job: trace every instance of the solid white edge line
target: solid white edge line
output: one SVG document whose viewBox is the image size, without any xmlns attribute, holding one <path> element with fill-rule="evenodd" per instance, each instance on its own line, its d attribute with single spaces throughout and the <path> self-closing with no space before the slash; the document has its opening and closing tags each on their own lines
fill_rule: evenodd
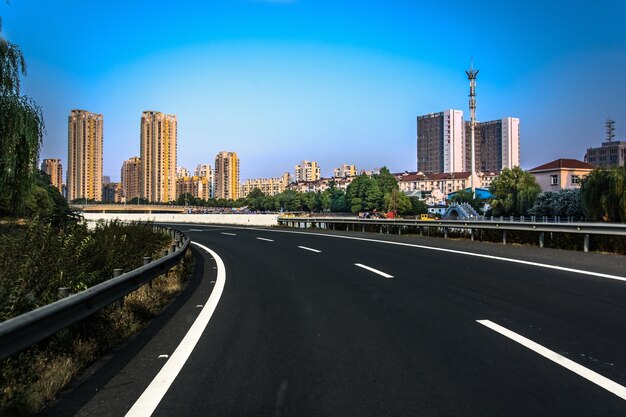
<svg viewBox="0 0 626 417">
<path fill-rule="evenodd" d="M 274 240 L 260 237 L 256 237 L 257 240 L 267 241 L 270 242 L 274 242 Z"/>
<path fill-rule="evenodd" d="M 190 242 L 212 255 L 217 265 L 217 276 L 215 285 L 205 305 L 192 325 L 176 349 L 153 380 L 127 413 L 125 417 L 150 417 L 157 407 L 189 357 L 208 324 L 218 304 L 224 288 L 226 277 L 226 273 L 224 263 L 217 253 L 203 245 L 196 242 Z"/>
<path fill-rule="evenodd" d="M 319 233 L 314 233 L 253 228 L 249 228 L 255 230 L 260 230 L 278 233 L 288 233 L 320 236 L 360 241 L 364 241 L 423 249 L 428 250 L 459 254 L 464 255 L 507 262 L 563 271 L 604 278 L 622 281 L 626 282 L 626 277 L 589 271 L 534 262 L 491 255 L 482 254 L 457 250 L 406 243 L 356 237 L 339 235 L 331 235 Z"/>
<path fill-rule="evenodd" d="M 376 269 L 359 263 L 355 263 L 354 265 L 356 266 L 367 270 L 382 276 L 386 278 L 393 278 L 395 277 L 391 275 Z"/>
<path fill-rule="evenodd" d="M 298 248 L 299 248 L 310 251 L 317 253 L 321 253 L 321 251 L 316 249 L 311 248 L 303 246 L 298 246 Z"/>
<path fill-rule="evenodd" d="M 320 236 L 334 238 L 371 242 L 416 248 L 451 253 L 496 260 L 506 262 L 522 264 L 531 266 L 568 272 L 604 278 L 626 282 L 626 277 L 578 269 L 540 263 L 496 256 L 443 248 L 420 245 L 401 242 L 386 241 L 382 240 L 340 235 L 335 235 L 310 232 L 304 232 L 285 230 L 275 230 L 267 228 L 253 227 L 245 227 L 210 225 L 203 225 L 204 227 L 213 228 L 228 228 L 240 230 L 252 230 L 277 233 L 285 233 Z M 160 222 L 164 224 L 179 224 L 175 223 Z M 179 225 L 190 225 L 181 222 Z"/>
<path fill-rule="evenodd" d="M 548 349 L 529 339 L 488 320 L 477 320 L 477 322 L 533 351 L 567 369 L 623 399 L 626 400 L 626 387 L 619 384 L 549 349 Z"/>
</svg>

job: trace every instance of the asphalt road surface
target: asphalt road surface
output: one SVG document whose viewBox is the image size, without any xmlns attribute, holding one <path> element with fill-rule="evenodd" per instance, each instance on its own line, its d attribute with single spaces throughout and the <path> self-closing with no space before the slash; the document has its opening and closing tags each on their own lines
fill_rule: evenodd
<svg viewBox="0 0 626 417">
<path fill-rule="evenodd" d="M 357 233 L 315 233 L 247 228 L 177 225 L 192 236 L 197 263 L 188 286 L 147 329 L 92 368 L 43 413 L 54 416 L 430 416 L 626 416 L 626 257 L 450 240 Z"/>
</svg>

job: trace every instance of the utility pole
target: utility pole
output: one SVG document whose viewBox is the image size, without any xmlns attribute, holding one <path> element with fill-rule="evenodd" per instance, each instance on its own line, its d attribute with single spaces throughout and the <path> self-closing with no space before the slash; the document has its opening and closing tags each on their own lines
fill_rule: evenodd
<svg viewBox="0 0 626 417">
<path fill-rule="evenodd" d="M 476 80 L 479 70 L 474 70 L 473 65 L 473 61 L 472 59 L 470 69 L 466 71 L 467 76 L 470 82 L 469 104 L 470 114 L 470 136 L 471 146 L 470 144 L 471 160 L 470 185 L 473 198 L 476 197 L 474 180 L 475 174 L 475 132 L 476 118 L 475 114 L 476 106 L 476 93 L 475 95 Z"/>
</svg>

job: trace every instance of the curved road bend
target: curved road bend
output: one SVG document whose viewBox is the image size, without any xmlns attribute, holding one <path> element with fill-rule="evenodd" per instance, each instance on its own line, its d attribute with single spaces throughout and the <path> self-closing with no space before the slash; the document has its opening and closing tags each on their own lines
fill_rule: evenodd
<svg viewBox="0 0 626 417">
<path fill-rule="evenodd" d="M 626 257 L 417 238 L 387 237 L 383 239 L 493 254 L 503 257 L 521 256 L 530 261 L 599 272 L 593 275 L 459 253 L 307 233 L 243 228 L 188 225 L 177 228 L 188 231 L 194 241 L 215 251 L 225 266 L 225 284 L 217 307 L 182 368 L 161 399 L 152 397 L 155 416 L 190 415 L 318 416 L 329 415 L 404 416 L 528 416 L 551 415 L 584 416 L 626 415 L 626 294 Z M 193 247 L 200 260 L 189 288 L 150 327 L 98 369 L 94 369 L 48 410 L 47 415 L 125 415 L 166 363 L 193 322 L 200 315 L 217 279 L 217 261 L 199 246 Z M 350 234 L 370 239 L 382 239 L 376 234 Z M 148 409 L 140 403 L 134 410 Z"/>
</svg>

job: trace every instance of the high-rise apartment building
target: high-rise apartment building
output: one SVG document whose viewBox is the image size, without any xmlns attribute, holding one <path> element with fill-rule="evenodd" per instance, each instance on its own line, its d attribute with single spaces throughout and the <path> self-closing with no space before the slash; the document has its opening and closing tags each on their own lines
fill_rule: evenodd
<svg viewBox="0 0 626 417">
<path fill-rule="evenodd" d="M 103 115 L 83 110 L 72 110 L 68 118 L 68 166 L 66 179 L 67 185 L 67 197 L 69 201 L 77 199 L 90 199 L 98 201 L 102 201 L 103 149 Z"/>
<path fill-rule="evenodd" d="M 507 117 L 498 120 L 483 122 L 477 122 L 475 132 L 475 170 L 481 172 L 499 172 L 505 168 L 511 168 L 520 164 L 520 127 L 518 118 Z M 465 170 L 471 171 L 471 159 L 469 122 L 465 122 L 466 141 L 465 152 Z"/>
<path fill-rule="evenodd" d="M 286 190 L 291 181 L 291 177 L 290 173 L 286 172 L 281 177 L 271 178 L 248 179 L 240 186 L 240 197 L 245 198 L 253 189 L 257 188 L 265 194 L 271 196 L 279 194 Z"/>
<path fill-rule="evenodd" d="M 141 155 L 142 177 L 141 188 L 142 196 L 152 202 L 166 202 L 173 201 L 176 197 L 176 174 L 177 152 L 177 119 L 175 115 L 168 115 L 154 111 L 143 111 L 141 119 L 140 131 L 141 143 Z"/>
<path fill-rule="evenodd" d="M 300 164 L 295 166 L 295 173 L 294 180 L 295 182 L 306 181 L 318 181 L 321 177 L 321 171 L 319 166 L 317 162 L 312 161 L 303 160 Z"/>
<path fill-rule="evenodd" d="M 141 159 L 138 157 L 133 157 L 123 162 L 121 170 L 121 176 L 122 194 L 126 201 L 129 201 L 135 198 L 141 197 L 141 183 L 142 179 L 141 172 Z"/>
<path fill-rule="evenodd" d="M 417 117 L 417 170 L 426 173 L 460 172 L 465 170 L 465 137 L 463 119 L 463 111 L 450 109 L 442 112 Z"/>
<path fill-rule="evenodd" d="M 358 172 L 355 165 L 352 165 L 344 164 L 340 167 L 334 169 L 334 175 L 332 175 L 336 178 L 345 178 L 357 176 Z"/>
<path fill-rule="evenodd" d="M 230 199 L 235 200 L 239 198 L 239 161 L 236 152 L 226 152 L 222 151 L 216 155 L 214 167 L 215 189 L 215 198 Z"/>
<path fill-rule="evenodd" d="M 41 166 L 41 170 L 50 176 L 50 180 L 52 185 L 59 190 L 61 194 L 63 191 L 63 171 L 61 161 L 60 159 L 43 159 Z"/>
</svg>

